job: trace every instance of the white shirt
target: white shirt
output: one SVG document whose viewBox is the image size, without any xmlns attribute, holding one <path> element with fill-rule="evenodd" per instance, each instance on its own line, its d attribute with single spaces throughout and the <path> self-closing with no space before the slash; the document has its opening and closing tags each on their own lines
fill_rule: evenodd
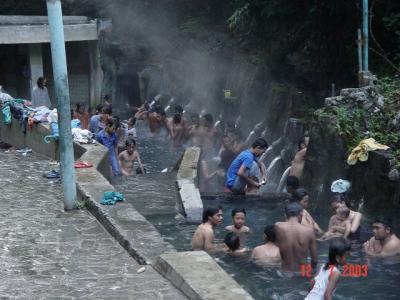
<svg viewBox="0 0 400 300">
<path fill-rule="evenodd" d="M 339 271 L 335 266 L 332 270 L 329 266 L 327 270 L 323 270 L 325 265 L 323 265 L 320 270 L 318 274 L 315 278 L 315 283 L 312 289 L 306 297 L 305 300 L 322 300 L 324 299 L 324 295 L 328 285 L 329 279 L 329 275 L 334 272 L 339 272 Z"/>
</svg>

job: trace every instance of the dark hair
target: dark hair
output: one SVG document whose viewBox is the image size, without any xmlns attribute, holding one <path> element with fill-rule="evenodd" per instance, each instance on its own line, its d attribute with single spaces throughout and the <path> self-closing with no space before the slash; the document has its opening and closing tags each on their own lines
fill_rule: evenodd
<svg viewBox="0 0 400 300">
<path fill-rule="evenodd" d="M 111 106 L 104 105 L 102 108 L 102 113 L 111 115 L 112 111 L 110 107 Z"/>
<path fill-rule="evenodd" d="M 301 145 L 304 144 L 306 144 L 306 136 L 303 136 L 300 140 L 299 138 L 298 144 L 298 148 L 301 149 Z"/>
<path fill-rule="evenodd" d="M 253 148 L 257 148 L 257 147 L 259 148 L 266 149 L 268 148 L 268 144 L 266 140 L 262 138 L 258 138 L 253 142 L 252 147 Z"/>
<path fill-rule="evenodd" d="M 236 214 L 241 212 L 242 213 L 245 215 L 246 215 L 246 212 L 244 208 L 236 208 L 232 209 L 231 215 L 232 217 L 233 218 Z"/>
<path fill-rule="evenodd" d="M 220 206 L 218 207 L 210 207 L 206 208 L 203 212 L 202 219 L 202 223 L 204 223 L 208 222 L 208 218 L 213 216 L 218 213 L 218 211 L 222 209 Z"/>
<path fill-rule="evenodd" d="M 98 112 L 102 112 L 103 108 L 103 105 L 102 104 L 98 104 L 96 107 L 96 111 Z"/>
<path fill-rule="evenodd" d="M 239 249 L 240 245 L 240 241 L 239 237 L 236 233 L 232 232 L 230 232 L 225 236 L 224 241 L 224 242 L 228 248 L 232 251 Z"/>
<path fill-rule="evenodd" d="M 291 187 L 296 190 L 299 188 L 299 179 L 295 176 L 288 176 L 286 181 L 286 185 Z"/>
<path fill-rule="evenodd" d="M 181 114 L 183 113 L 183 107 L 180 105 L 176 105 L 175 108 L 175 112 Z"/>
<path fill-rule="evenodd" d="M 111 100 L 111 96 L 109 94 L 105 94 L 107 95 L 104 95 L 103 100 L 107 101 Z"/>
<path fill-rule="evenodd" d="M 276 241 L 275 226 L 273 225 L 267 225 L 264 229 L 264 234 L 266 235 L 269 242 L 274 242 Z"/>
<path fill-rule="evenodd" d="M 296 201 L 294 202 L 298 202 L 302 200 L 302 198 L 308 195 L 309 195 L 306 189 L 302 188 L 297 188 L 299 189 L 296 189 L 294 193 L 293 193 L 291 198 L 291 202 Z"/>
<path fill-rule="evenodd" d="M 133 116 L 128 119 L 132 119 L 132 125 L 133 127 L 136 123 L 137 119 Z"/>
<path fill-rule="evenodd" d="M 345 200 L 343 195 L 338 193 L 336 194 L 334 194 L 331 198 L 331 202 L 344 202 Z"/>
<path fill-rule="evenodd" d="M 285 211 L 286 215 L 288 218 L 292 217 L 296 217 L 303 211 L 303 207 L 297 202 L 291 202 L 285 205 Z"/>
<path fill-rule="evenodd" d="M 41 76 L 41 78 L 40 76 L 37 80 L 37 84 L 39 88 L 43 89 L 44 87 L 44 82 L 46 78 Z"/>
<path fill-rule="evenodd" d="M 182 119 L 182 118 L 181 114 L 177 113 L 173 116 L 173 123 L 176 124 L 180 124 Z"/>
<path fill-rule="evenodd" d="M 76 102 L 75 111 L 79 111 L 81 107 L 85 107 L 85 104 L 78 102 L 77 104 Z"/>
<path fill-rule="evenodd" d="M 213 117 L 211 114 L 205 114 L 203 117 L 205 121 L 212 124 L 214 122 Z"/>
<path fill-rule="evenodd" d="M 392 231 L 392 219 L 390 217 L 378 216 L 379 217 L 375 217 L 374 221 L 371 223 L 379 223 L 383 224 L 385 228 L 389 228 L 391 233 Z"/>
<path fill-rule="evenodd" d="M 106 124 L 107 127 L 115 127 L 116 129 L 120 127 L 119 119 L 117 118 L 108 118 Z"/>
<path fill-rule="evenodd" d="M 324 268 L 326 271 L 331 265 L 336 266 L 337 264 L 336 256 L 342 256 L 348 251 L 350 251 L 351 247 L 350 242 L 346 239 L 342 237 L 338 238 L 335 238 L 331 240 L 329 248 L 328 261 L 325 265 Z"/>
<path fill-rule="evenodd" d="M 127 147 L 130 146 L 134 146 L 135 148 L 136 144 L 136 141 L 133 139 L 127 139 L 125 143 L 126 148 Z"/>
</svg>

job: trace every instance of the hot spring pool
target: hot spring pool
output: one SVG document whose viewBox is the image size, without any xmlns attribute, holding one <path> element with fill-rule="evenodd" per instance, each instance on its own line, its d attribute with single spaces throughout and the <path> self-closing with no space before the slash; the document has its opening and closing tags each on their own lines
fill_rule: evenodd
<svg viewBox="0 0 400 300">
<path fill-rule="evenodd" d="M 289 279 L 282 279 L 278 274 L 279 266 L 259 266 L 250 259 L 251 251 L 244 257 L 233 257 L 222 253 L 215 256 L 216 261 L 252 295 L 256 299 L 303 299 L 307 293 L 310 279 L 300 277 Z M 353 243 L 351 253 L 348 259 L 348 264 L 368 264 L 368 277 L 341 277 L 334 299 L 399 299 L 400 293 L 400 259 L 371 259 L 364 256 L 359 243 Z M 245 242 L 245 246 L 252 248 L 263 243 L 262 234 L 264 226 L 283 220 L 283 206 L 281 201 L 273 201 L 268 203 L 255 200 L 221 200 L 204 200 L 204 206 L 221 205 L 224 213 L 223 223 L 216 231 L 217 242 L 221 242 L 226 233 L 224 227 L 231 224 L 230 212 L 235 207 L 244 207 L 247 212 L 247 225 L 253 230 Z M 191 249 L 190 243 L 196 225 L 181 224 L 175 221 L 173 215 L 165 216 L 148 216 L 149 219 L 163 236 L 169 242 L 179 251 L 187 251 Z M 318 242 L 319 263 L 324 263 L 327 259 L 328 247 L 326 243 Z M 323 228 L 327 227 L 327 218 L 316 218 Z M 372 235 L 367 232 L 362 232 L 362 241 Z M 363 224 L 365 228 L 369 224 Z"/>
</svg>

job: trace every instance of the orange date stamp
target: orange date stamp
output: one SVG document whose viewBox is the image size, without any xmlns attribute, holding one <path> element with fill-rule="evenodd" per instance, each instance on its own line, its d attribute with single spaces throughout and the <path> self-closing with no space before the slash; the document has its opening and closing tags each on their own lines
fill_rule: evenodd
<svg viewBox="0 0 400 300">
<path fill-rule="evenodd" d="M 367 277 L 368 275 L 368 265 L 362 264 L 364 265 L 356 264 L 345 264 L 341 273 L 341 276 L 346 277 Z M 312 268 L 311 264 L 301 264 L 300 269 L 300 273 L 302 277 L 312 277 Z M 334 268 L 334 265 L 329 266 L 330 272 L 331 274 Z"/>
</svg>

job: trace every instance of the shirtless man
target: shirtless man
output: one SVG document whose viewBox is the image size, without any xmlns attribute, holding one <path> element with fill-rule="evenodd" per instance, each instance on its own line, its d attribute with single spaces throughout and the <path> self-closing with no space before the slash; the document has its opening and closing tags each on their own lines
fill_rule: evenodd
<svg viewBox="0 0 400 300">
<path fill-rule="evenodd" d="M 246 213 L 245 209 L 234 208 L 232 211 L 232 217 L 233 225 L 225 226 L 225 230 L 236 233 L 247 233 L 251 232 L 249 227 L 244 225 L 245 223 L 246 217 Z"/>
<path fill-rule="evenodd" d="M 307 210 L 309 205 L 309 195 L 307 191 L 303 188 L 297 188 L 292 195 L 291 202 L 298 202 L 303 208 L 303 215 L 302 219 L 301 224 L 311 228 L 314 229 L 314 230 L 317 235 L 321 235 L 324 233 L 323 231 Z"/>
<path fill-rule="evenodd" d="M 128 139 L 125 144 L 126 146 L 126 150 L 120 153 L 118 157 L 119 159 L 120 164 L 123 177 L 124 176 L 130 176 L 134 175 L 134 169 L 133 171 L 134 162 L 138 160 L 139 167 L 142 173 L 143 174 L 144 174 L 144 170 L 143 165 L 141 161 L 140 156 L 137 150 L 136 149 L 136 142 L 132 139 Z"/>
<path fill-rule="evenodd" d="M 191 117 L 191 124 L 188 131 L 190 132 L 188 134 L 191 141 L 192 146 L 199 147 L 201 146 L 201 131 L 199 115 L 197 114 L 192 114 Z"/>
<path fill-rule="evenodd" d="M 369 255 L 377 257 L 388 257 L 398 255 L 400 254 L 400 241 L 398 237 L 392 232 L 392 223 L 390 218 L 376 218 L 372 224 L 374 236 L 363 245 L 364 251 Z"/>
<path fill-rule="evenodd" d="M 200 127 L 201 139 L 201 143 L 202 151 L 204 151 L 206 157 L 213 154 L 214 149 L 217 135 L 217 131 L 215 127 L 214 126 L 214 122 L 213 118 L 211 114 L 205 114 L 202 119 L 202 123 Z"/>
<path fill-rule="evenodd" d="M 193 250 L 203 250 L 209 252 L 225 251 L 227 246 L 221 245 L 214 245 L 214 228 L 222 222 L 223 216 L 221 208 L 218 208 L 208 208 L 204 210 L 203 214 L 202 223 L 197 228 L 192 238 L 191 244 Z"/>
<path fill-rule="evenodd" d="M 265 227 L 263 236 L 265 243 L 265 244 L 258 246 L 254 248 L 252 254 L 252 258 L 258 262 L 273 262 L 280 259 L 280 252 L 279 247 L 275 244 L 276 240 L 275 229 L 274 225 L 269 225 Z"/>
<path fill-rule="evenodd" d="M 289 175 L 290 176 L 295 176 L 300 179 L 304 168 L 306 156 L 307 147 L 309 142 L 309 137 L 303 137 L 299 142 L 299 150 L 296 154 L 293 160 Z"/>
<path fill-rule="evenodd" d="M 311 258 L 311 264 L 314 269 L 317 264 L 317 254 L 315 234 L 313 229 L 300 224 L 302 219 L 303 209 L 299 203 L 295 202 L 286 205 L 285 210 L 287 218 L 287 222 L 277 222 L 275 225 L 275 231 L 282 261 L 282 267 L 283 271 L 291 272 L 287 275 L 293 275 L 292 272 L 299 271 L 301 263 L 305 263 L 308 256 L 308 252 L 310 252 Z"/>
<path fill-rule="evenodd" d="M 186 129 L 184 123 L 180 114 L 176 113 L 173 118 L 170 130 L 174 148 L 175 147 L 181 147 L 185 138 Z"/>
</svg>

